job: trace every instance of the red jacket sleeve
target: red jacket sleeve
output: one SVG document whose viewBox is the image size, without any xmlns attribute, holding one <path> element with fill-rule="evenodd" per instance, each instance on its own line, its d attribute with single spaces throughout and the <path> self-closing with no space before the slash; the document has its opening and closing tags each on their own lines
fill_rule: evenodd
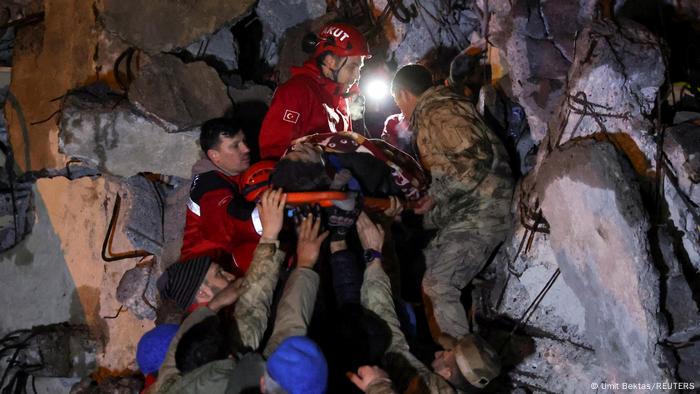
<svg viewBox="0 0 700 394">
<path fill-rule="evenodd" d="M 204 220 L 201 227 L 205 239 L 215 242 L 228 252 L 230 252 L 230 246 L 234 233 L 234 219 L 227 213 L 228 205 L 234 197 L 229 190 L 223 189 L 219 189 L 208 192 L 201 197 L 199 204 L 201 211 L 201 216 Z"/>
<path fill-rule="evenodd" d="M 292 140 L 302 136 L 308 128 L 310 103 L 309 89 L 291 79 L 276 90 L 269 109 L 263 121 L 260 132 L 259 143 L 261 158 L 267 158 L 276 159 L 282 156 Z"/>
</svg>

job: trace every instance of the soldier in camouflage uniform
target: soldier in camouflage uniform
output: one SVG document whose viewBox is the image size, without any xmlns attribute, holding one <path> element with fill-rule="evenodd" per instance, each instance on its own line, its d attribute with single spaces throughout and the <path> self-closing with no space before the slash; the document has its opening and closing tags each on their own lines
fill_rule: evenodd
<svg viewBox="0 0 700 394">
<path fill-rule="evenodd" d="M 444 86 L 431 87 L 430 72 L 421 65 L 407 65 L 398 71 L 392 83 L 392 93 L 397 104 L 407 118 L 416 136 L 415 142 L 422 164 L 432 177 L 428 195 L 415 212 L 424 214 L 425 228 L 436 228 L 438 233 L 425 250 L 426 270 L 422 285 L 431 317 L 431 334 L 438 340 L 445 334 L 458 339 L 470 332 L 465 310 L 459 301 L 461 292 L 484 266 L 492 252 L 505 237 L 510 225 L 510 206 L 514 185 L 505 148 L 497 137 L 485 124 L 472 104 L 463 96 Z"/>
<path fill-rule="evenodd" d="M 382 268 L 381 257 L 374 257 L 365 270 L 361 293 L 362 306 L 381 317 L 391 330 L 391 340 L 383 361 L 386 372 L 377 367 L 365 366 L 360 367 L 357 374 L 351 374 L 350 378 L 363 392 L 371 394 L 418 393 L 447 394 L 485 387 L 501 371 L 496 353 L 481 339 L 473 335 L 468 335 L 453 343 L 450 349 L 437 354 L 431 370 L 411 353 L 397 318 L 388 277 Z M 375 224 L 363 212 L 357 220 L 358 236 L 365 250 L 382 250 L 383 234 L 382 227 Z"/>
</svg>

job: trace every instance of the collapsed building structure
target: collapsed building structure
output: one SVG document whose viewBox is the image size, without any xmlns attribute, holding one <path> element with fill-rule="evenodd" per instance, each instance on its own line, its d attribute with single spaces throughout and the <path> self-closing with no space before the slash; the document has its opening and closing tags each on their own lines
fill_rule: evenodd
<svg viewBox="0 0 700 394">
<path fill-rule="evenodd" d="M 42 392 L 138 391 L 132 376 L 136 341 L 158 321 L 155 279 L 179 255 L 191 166 L 199 158 L 198 127 L 207 119 L 236 112 L 249 114 L 247 134 L 255 131 L 277 84 L 289 78 L 288 68 L 305 60 L 299 49 L 303 35 L 330 20 L 345 19 L 359 24 L 373 43 L 374 61 L 389 69 L 419 60 L 444 73 L 450 57 L 477 41 L 486 41 L 494 86 L 522 111 L 524 121 L 515 140 L 522 175 L 513 200 L 513 231 L 471 292 L 480 312 L 479 323 L 495 328 L 488 340 L 502 344 L 506 384 L 514 392 L 590 392 L 593 382 L 700 382 L 700 110 L 700 54 L 690 43 L 700 38 L 700 4 L 692 1 L 418 0 L 134 1 L 9 0 L 0 12 L 0 84 L 4 108 L 0 137 L 2 156 L 0 211 L 0 297 L 6 306 L 1 318 L 3 386 L 31 382 Z M 483 106 L 498 105 L 486 98 Z"/>
</svg>

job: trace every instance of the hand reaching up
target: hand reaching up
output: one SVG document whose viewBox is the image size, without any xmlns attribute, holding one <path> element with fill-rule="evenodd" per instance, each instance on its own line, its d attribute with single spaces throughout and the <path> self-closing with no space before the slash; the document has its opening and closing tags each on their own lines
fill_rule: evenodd
<svg viewBox="0 0 700 394">
<path fill-rule="evenodd" d="M 298 236 L 296 254 L 297 252 L 297 266 L 304 268 L 313 268 L 319 256 L 321 245 L 328 235 L 328 230 L 319 235 L 321 221 L 320 217 L 316 217 L 309 213 L 301 222 L 298 228 Z"/>
<path fill-rule="evenodd" d="M 260 214 L 260 219 L 263 227 L 262 238 L 269 240 L 277 240 L 279 233 L 282 229 L 284 216 L 284 211 L 287 195 L 282 193 L 282 189 L 275 189 L 269 188 L 262 193 L 258 206 Z"/>
<path fill-rule="evenodd" d="M 359 367 L 357 374 L 350 372 L 346 373 L 348 377 L 361 391 L 366 392 L 368 386 L 372 383 L 377 380 L 381 380 L 390 381 L 387 373 L 383 370 L 376 366 L 372 366 L 367 365 Z"/>
<path fill-rule="evenodd" d="M 243 285 L 244 283 L 243 278 L 239 278 L 224 288 L 211 299 L 208 306 L 212 311 L 217 312 L 227 306 L 234 304 L 238 299 L 248 288 Z"/>
<path fill-rule="evenodd" d="M 356 223 L 357 233 L 363 248 L 365 249 L 372 249 L 381 252 L 384 240 L 384 232 L 381 226 L 374 223 L 363 211 L 358 217 Z"/>
</svg>

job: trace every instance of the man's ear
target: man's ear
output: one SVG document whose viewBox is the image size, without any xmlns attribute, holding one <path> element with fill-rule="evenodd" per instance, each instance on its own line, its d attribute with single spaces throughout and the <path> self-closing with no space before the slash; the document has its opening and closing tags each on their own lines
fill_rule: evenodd
<svg viewBox="0 0 700 394">
<path fill-rule="evenodd" d="M 219 159 L 220 153 L 215 149 L 208 149 L 206 153 L 208 159 L 214 162 Z"/>
<path fill-rule="evenodd" d="M 260 377 L 260 393 L 265 393 L 266 390 L 265 383 L 264 375 Z"/>
</svg>

